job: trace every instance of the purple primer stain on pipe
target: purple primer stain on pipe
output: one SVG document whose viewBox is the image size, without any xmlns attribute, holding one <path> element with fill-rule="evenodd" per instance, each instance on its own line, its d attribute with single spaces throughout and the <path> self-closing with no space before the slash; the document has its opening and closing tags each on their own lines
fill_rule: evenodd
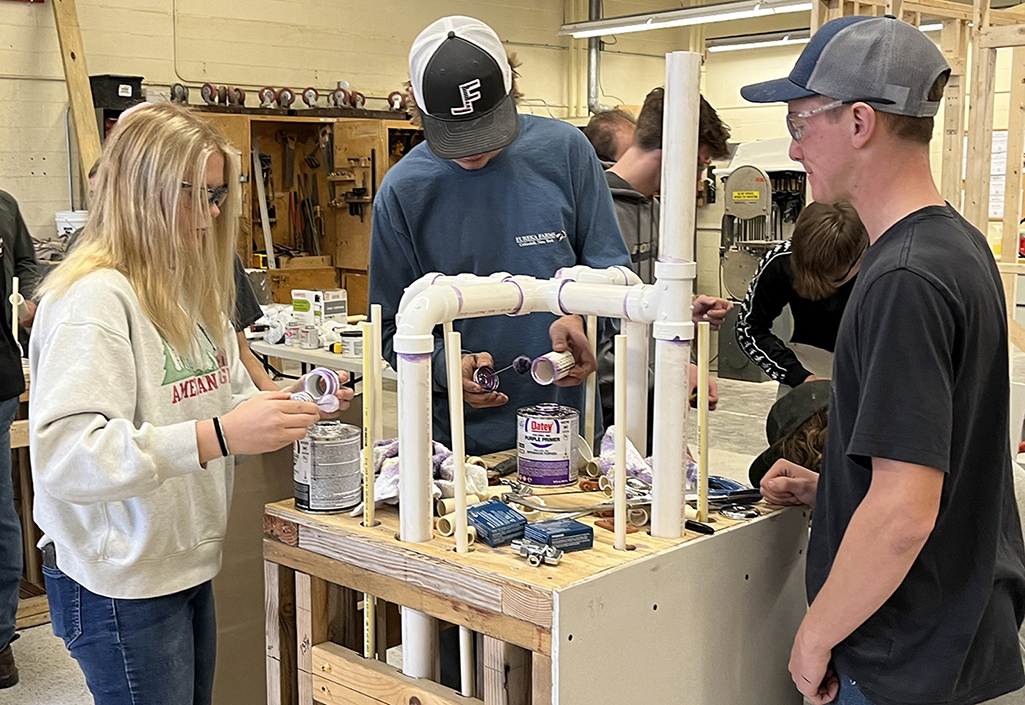
<svg viewBox="0 0 1025 705">
<path fill-rule="evenodd" d="M 515 311 L 505 314 L 510 316 L 517 315 L 522 309 L 525 303 L 525 293 L 519 283 L 517 282 L 510 276 L 505 278 L 502 283 L 510 283 L 516 286 L 518 290 L 520 300 Z"/>
<path fill-rule="evenodd" d="M 557 294 L 557 301 L 560 309 L 564 315 L 570 315 L 570 312 L 566 310 L 562 303 L 561 299 L 562 289 L 571 280 L 565 280 L 565 279 L 560 282 L 559 288 Z"/>
<path fill-rule="evenodd" d="M 574 463 L 579 424 L 579 413 L 576 409 L 551 403 L 544 403 L 519 409 L 517 413 L 517 453 L 518 475 L 521 482 L 534 485 L 556 486 L 574 484 L 577 480 L 577 470 Z"/>
</svg>

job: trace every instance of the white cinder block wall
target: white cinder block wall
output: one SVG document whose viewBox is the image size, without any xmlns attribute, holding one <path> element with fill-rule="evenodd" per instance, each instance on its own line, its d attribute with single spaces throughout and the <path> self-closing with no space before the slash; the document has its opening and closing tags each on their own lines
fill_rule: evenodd
<svg viewBox="0 0 1025 705">
<path fill-rule="evenodd" d="M 166 97 L 170 83 L 182 82 L 192 87 L 192 102 L 199 102 L 199 86 L 205 82 L 240 86 L 251 92 L 249 103 L 255 104 L 255 90 L 265 85 L 330 89 L 339 78 L 368 95 L 386 96 L 407 78 L 407 51 L 418 31 L 445 14 L 468 14 L 490 23 L 522 62 L 520 88 L 525 94 L 522 110 L 563 118 L 586 116 L 586 43 L 555 35 L 562 22 L 586 18 L 587 0 L 183 0 L 77 0 L 89 73 L 143 75 L 148 93 L 157 98 Z M 33 236 L 46 240 L 55 234 L 54 212 L 70 208 L 64 120 L 67 101 L 51 4 L 0 2 L 0 187 L 18 198 Z M 686 30 L 625 35 L 603 55 L 603 103 L 640 105 L 647 91 L 664 81 L 664 52 L 685 46 Z M 679 5 L 670 0 L 606 0 L 607 17 Z M 77 195 L 77 164 L 73 164 L 75 187 Z M 385 105 L 371 100 L 370 107 Z"/>
</svg>

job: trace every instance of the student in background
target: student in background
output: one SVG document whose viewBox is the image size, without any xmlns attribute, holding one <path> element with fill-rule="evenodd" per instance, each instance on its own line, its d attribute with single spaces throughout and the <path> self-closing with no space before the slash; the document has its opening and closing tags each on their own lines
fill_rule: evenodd
<svg viewBox="0 0 1025 705">
<path fill-rule="evenodd" d="M 771 378 L 780 384 L 778 398 L 806 381 L 831 378 L 834 351 L 841 319 L 855 285 L 862 257 L 869 243 L 868 234 L 855 209 L 846 202 L 831 204 L 812 202 L 799 215 L 792 238 L 776 246 L 765 255 L 756 271 L 741 308 L 736 327 L 737 340 L 745 354 Z M 793 331 L 789 343 L 784 343 L 770 329 L 788 304 L 793 318 Z"/>
<path fill-rule="evenodd" d="M 23 562 L 21 524 L 14 502 L 10 440 L 10 430 L 25 384 L 21 359 L 22 355 L 15 333 L 11 328 L 12 310 L 9 298 L 13 291 L 13 277 L 19 277 L 19 292 L 25 297 L 28 314 L 21 317 L 19 324 L 28 326 L 34 317 L 36 304 L 30 300 L 34 295 L 37 277 L 34 247 L 16 200 L 6 192 L 0 191 L 0 302 L 0 404 L 0 690 L 18 683 L 18 673 L 11 644 L 16 637 L 15 627 Z"/>
<path fill-rule="evenodd" d="M 594 148 L 599 160 L 605 163 L 616 163 L 632 144 L 636 126 L 636 119 L 632 114 L 622 109 L 616 108 L 596 112 L 591 117 L 587 125 L 583 128 L 583 132 Z"/>
<path fill-rule="evenodd" d="M 647 95 L 638 119 L 632 142 L 618 161 L 604 172 L 612 195 L 621 232 L 631 257 L 631 267 L 645 283 L 654 283 L 654 269 L 658 254 L 660 202 L 657 196 L 661 186 L 664 89 L 658 86 Z M 698 180 L 712 159 L 728 156 L 729 129 L 702 96 L 699 121 Z M 602 411 L 606 426 L 611 425 L 614 415 L 613 391 L 614 381 L 614 361 L 610 342 L 605 342 L 599 348 L 599 385 L 602 401 Z M 717 331 L 733 303 L 720 298 L 701 295 L 694 300 L 695 321 L 703 316 Z M 718 400 L 718 387 L 714 378 L 709 379 L 709 398 L 713 409 Z M 696 364 L 691 364 L 689 386 L 692 396 L 697 386 L 698 370 Z M 649 406 L 653 405 L 653 393 L 649 393 Z M 649 377 L 650 384 L 654 384 L 653 372 Z M 653 410 L 649 407 L 649 418 L 653 418 Z M 648 362 L 654 365 L 653 354 Z"/>
</svg>

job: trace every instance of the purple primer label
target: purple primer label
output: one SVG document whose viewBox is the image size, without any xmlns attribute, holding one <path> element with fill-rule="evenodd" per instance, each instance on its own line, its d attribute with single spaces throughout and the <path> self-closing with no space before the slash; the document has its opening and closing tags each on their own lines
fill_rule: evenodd
<svg viewBox="0 0 1025 705">
<path fill-rule="evenodd" d="M 519 481 L 534 485 L 567 485 L 577 482 L 577 473 L 574 463 L 574 455 L 578 436 L 579 414 L 576 409 L 555 404 L 541 404 L 519 409 L 517 413 L 518 426 L 517 443 Z"/>
</svg>

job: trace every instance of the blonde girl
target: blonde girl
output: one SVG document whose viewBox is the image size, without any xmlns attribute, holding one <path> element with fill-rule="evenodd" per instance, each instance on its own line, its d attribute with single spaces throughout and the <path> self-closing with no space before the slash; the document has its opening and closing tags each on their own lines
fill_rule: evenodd
<svg viewBox="0 0 1025 705">
<path fill-rule="evenodd" d="M 236 339 L 227 322 L 234 308 L 233 259 L 239 218 L 231 191 L 239 187 L 238 170 L 229 145 L 213 127 L 186 109 L 166 103 L 138 109 L 121 121 L 108 141 L 90 214 L 80 245 L 46 280 L 31 342 L 30 426 L 36 521 L 45 533 L 44 568 L 53 626 L 82 668 L 97 705 L 204 705 L 211 700 L 217 634 L 210 581 L 219 570 L 234 473 L 233 456 L 271 452 L 301 437 L 319 417 L 316 405 L 290 400 L 288 393 L 258 393 L 239 361 Z M 352 392 L 342 391 L 339 398 L 344 409 Z"/>
</svg>

